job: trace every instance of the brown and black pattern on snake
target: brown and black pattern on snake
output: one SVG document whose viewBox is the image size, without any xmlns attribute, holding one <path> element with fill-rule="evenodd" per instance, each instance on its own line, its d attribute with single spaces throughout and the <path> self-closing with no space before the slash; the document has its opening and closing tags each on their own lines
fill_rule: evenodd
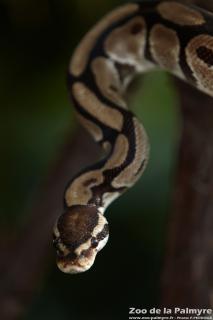
<svg viewBox="0 0 213 320">
<path fill-rule="evenodd" d="M 115 10 L 104 18 L 85 36 L 76 50 L 71 61 L 69 69 L 68 83 L 70 94 L 80 121 L 97 142 L 107 150 L 105 158 L 75 176 L 69 183 L 65 191 L 64 200 L 65 210 L 54 227 L 54 243 L 57 250 L 57 264 L 62 271 L 69 273 L 78 273 L 88 270 L 94 262 L 97 252 L 101 250 L 108 240 L 108 223 L 103 215 L 108 205 L 136 182 L 145 170 L 149 155 L 149 145 L 147 135 L 141 123 L 128 108 L 124 97 L 129 84 L 137 73 L 146 72 L 156 67 L 164 69 L 192 84 L 213 97 L 213 16 L 207 12 L 193 6 L 187 6 L 176 1 L 147 1 L 128 4 Z"/>
<path fill-rule="evenodd" d="M 212 65 L 213 59 L 213 36 L 202 34 L 191 39 L 186 49 L 186 58 L 189 65 L 195 77 L 197 82 L 197 86 L 203 91 L 212 96 L 213 88 L 213 69 Z"/>
</svg>

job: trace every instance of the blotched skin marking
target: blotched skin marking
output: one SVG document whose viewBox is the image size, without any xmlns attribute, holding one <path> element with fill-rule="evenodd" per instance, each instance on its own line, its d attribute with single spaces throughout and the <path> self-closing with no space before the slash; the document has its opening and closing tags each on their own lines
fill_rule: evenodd
<svg viewBox="0 0 213 320">
<path fill-rule="evenodd" d="M 78 205 L 86 205 L 92 197 L 92 193 L 91 188 L 95 186 L 99 185 L 104 182 L 103 171 L 108 170 L 121 166 L 124 162 L 127 156 L 129 147 L 128 140 L 124 135 L 120 134 L 116 140 L 113 152 L 111 156 L 105 164 L 102 169 L 88 172 L 82 175 L 73 181 L 66 191 L 65 198 L 67 206 Z"/>
<path fill-rule="evenodd" d="M 212 67 L 209 66 L 206 59 L 201 60 L 201 56 L 198 55 L 197 50 L 202 46 L 212 51 L 212 56 L 209 56 L 209 61 L 212 61 L 213 53 L 213 36 L 203 34 L 195 37 L 190 41 L 186 48 L 186 56 L 187 62 L 191 69 L 197 81 L 197 84 L 198 88 L 210 95 L 213 96 L 213 71 Z"/>
<path fill-rule="evenodd" d="M 78 113 L 76 115 L 79 121 L 86 130 L 91 134 L 95 141 L 99 142 L 100 141 L 103 139 L 103 134 L 101 129 L 93 122 L 87 119 Z"/>
<path fill-rule="evenodd" d="M 191 26 L 202 25 L 206 22 L 203 16 L 200 12 L 182 4 L 172 1 L 167 1 L 169 2 L 164 2 L 160 3 L 157 7 L 157 9 L 160 15 L 165 19 L 174 23 L 178 25 L 185 26 Z"/>
<path fill-rule="evenodd" d="M 84 71 L 88 62 L 89 57 L 97 39 L 104 30 L 112 24 L 129 15 L 137 11 L 138 10 L 138 6 L 139 5 L 131 3 L 133 4 L 128 4 L 119 8 L 118 8 L 109 14 L 104 17 L 91 31 L 87 33 L 83 39 L 80 44 L 76 49 L 72 58 L 70 66 L 70 73 L 77 77 L 81 75 Z"/>
<path fill-rule="evenodd" d="M 177 35 L 175 31 L 160 24 L 155 24 L 150 33 L 150 47 L 152 56 L 159 66 L 166 69 L 171 71 L 174 72 L 180 69 L 179 64 L 180 43 Z"/>
<path fill-rule="evenodd" d="M 98 170 L 93 170 L 95 171 L 90 171 L 82 175 L 73 181 L 66 191 L 65 195 L 65 199 L 67 206 L 80 205 L 86 205 L 91 198 L 92 197 L 92 193 L 91 188 L 100 184 L 103 183 L 104 179 L 102 173 L 102 171 Z M 89 180 L 92 181 L 89 186 L 85 186 Z"/>
<path fill-rule="evenodd" d="M 128 140 L 125 135 L 121 134 L 117 136 L 117 138 L 115 143 L 112 156 L 111 156 L 107 162 L 104 167 L 104 170 L 109 170 L 114 168 L 119 167 L 124 163 L 128 154 L 129 146 Z"/>
<path fill-rule="evenodd" d="M 103 95 L 107 97 L 109 100 L 126 109 L 127 107 L 126 103 L 122 97 L 122 85 L 116 68 L 114 63 L 108 59 L 103 57 L 98 57 L 91 63 L 91 67 L 95 77 L 96 83 Z"/>
<path fill-rule="evenodd" d="M 208 65 L 210 69 L 213 65 L 213 53 L 212 49 L 207 48 L 207 47 L 203 45 L 199 47 L 198 47 L 196 51 L 197 53 L 198 58 L 200 59 Z"/>
<path fill-rule="evenodd" d="M 104 224 L 105 226 L 106 220 L 101 213 L 98 217 L 98 221 L 95 227 L 90 233 L 90 237 L 88 241 L 82 244 L 74 250 L 77 255 L 79 255 L 83 252 L 82 251 L 89 249 L 91 246 L 91 238 L 93 237 L 95 238 L 103 229 Z"/>
<path fill-rule="evenodd" d="M 141 17 L 137 16 L 128 22 L 124 25 L 113 30 L 108 37 L 105 42 L 104 46 L 106 51 L 111 58 L 113 60 L 120 63 L 125 64 L 134 65 L 138 71 L 142 71 L 144 66 L 144 53 L 146 41 L 146 32 L 147 34 L 145 20 Z"/>
<path fill-rule="evenodd" d="M 134 119 L 134 129 L 136 137 L 136 148 L 135 157 L 133 161 L 112 181 L 112 186 L 116 188 L 123 187 L 129 187 L 133 185 L 138 179 L 139 177 L 145 169 L 146 164 L 148 160 L 149 154 L 149 147 L 148 138 L 145 130 L 140 122 L 135 118 Z M 140 172 L 139 171 L 140 167 L 144 160 L 145 161 L 144 165 Z"/>
<path fill-rule="evenodd" d="M 73 85 L 72 91 L 75 98 L 80 105 L 89 113 L 94 116 L 105 125 L 118 131 L 121 131 L 123 126 L 123 117 L 121 113 L 117 110 L 114 109 L 109 106 L 104 104 L 96 97 L 94 93 L 87 88 L 83 83 L 79 82 L 78 82 Z"/>
</svg>

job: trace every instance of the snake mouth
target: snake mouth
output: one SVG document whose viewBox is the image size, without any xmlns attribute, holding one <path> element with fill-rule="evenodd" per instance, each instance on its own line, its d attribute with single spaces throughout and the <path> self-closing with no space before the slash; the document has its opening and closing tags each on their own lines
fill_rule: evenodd
<svg viewBox="0 0 213 320">
<path fill-rule="evenodd" d="M 57 240 L 55 241 L 55 245 L 57 248 L 57 265 L 60 270 L 65 273 L 71 274 L 75 274 L 84 272 L 90 269 L 94 263 L 97 254 L 106 244 L 108 240 L 108 233 L 101 241 L 99 238 L 99 243 L 98 241 L 97 246 L 92 240 L 91 243 L 93 245 L 88 248 L 78 252 L 74 251 L 70 252 L 64 245 L 61 245 L 60 241 L 56 244 Z"/>
<path fill-rule="evenodd" d="M 68 255 L 69 256 L 62 257 L 58 257 L 57 261 L 57 265 L 60 270 L 65 273 L 72 274 L 82 273 L 90 269 L 94 263 L 97 252 L 97 250 L 91 248 L 87 250 L 86 250 L 79 256 L 78 256 L 73 259 Z"/>
</svg>

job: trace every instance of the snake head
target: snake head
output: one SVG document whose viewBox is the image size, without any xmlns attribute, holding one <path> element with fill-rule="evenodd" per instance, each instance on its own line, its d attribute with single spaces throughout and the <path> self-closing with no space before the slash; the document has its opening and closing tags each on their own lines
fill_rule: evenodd
<svg viewBox="0 0 213 320">
<path fill-rule="evenodd" d="M 61 215 L 56 224 L 54 229 L 53 240 L 54 245 L 57 251 L 57 265 L 62 272 L 74 274 L 83 272 L 89 269 L 94 263 L 97 252 L 103 248 L 107 242 L 109 234 L 107 220 L 98 210 L 96 206 L 76 205 L 67 209 L 65 213 Z"/>
</svg>

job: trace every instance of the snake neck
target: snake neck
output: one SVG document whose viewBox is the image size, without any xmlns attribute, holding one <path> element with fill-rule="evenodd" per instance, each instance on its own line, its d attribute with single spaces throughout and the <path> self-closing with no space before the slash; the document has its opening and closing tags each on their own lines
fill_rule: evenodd
<svg viewBox="0 0 213 320">
<path fill-rule="evenodd" d="M 65 207 L 71 207 L 77 205 L 95 206 L 99 212 L 104 213 L 109 204 L 135 183 L 143 172 L 148 161 L 149 149 L 148 137 L 142 125 L 132 113 L 128 111 L 122 111 L 122 126 L 120 131 L 106 129 L 106 133 L 103 126 L 102 128 L 103 132 L 105 133 L 103 138 L 100 142 L 105 149 L 106 155 L 101 161 L 83 171 L 75 177 L 73 179 L 68 186 L 65 193 Z"/>
</svg>

